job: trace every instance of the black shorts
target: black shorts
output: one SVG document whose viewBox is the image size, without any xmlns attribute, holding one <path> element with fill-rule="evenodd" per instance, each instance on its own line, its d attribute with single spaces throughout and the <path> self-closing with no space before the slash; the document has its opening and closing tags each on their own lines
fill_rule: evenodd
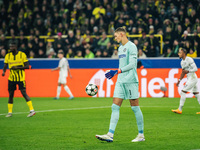
<svg viewBox="0 0 200 150">
<path fill-rule="evenodd" d="M 8 91 L 11 91 L 16 90 L 16 85 L 18 85 L 19 89 L 19 90 L 26 89 L 26 85 L 25 81 L 12 81 L 8 80 Z"/>
</svg>

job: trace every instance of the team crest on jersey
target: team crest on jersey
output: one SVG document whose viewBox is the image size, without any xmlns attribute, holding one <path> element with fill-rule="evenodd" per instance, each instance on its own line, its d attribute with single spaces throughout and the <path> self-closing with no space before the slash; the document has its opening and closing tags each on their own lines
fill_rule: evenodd
<svg viewBox="0 0 200 150">
<path fill-rule="evenodd" d="M 123 51 L 125 52 L 126 51 L 126 47 Z"/>
</svg>

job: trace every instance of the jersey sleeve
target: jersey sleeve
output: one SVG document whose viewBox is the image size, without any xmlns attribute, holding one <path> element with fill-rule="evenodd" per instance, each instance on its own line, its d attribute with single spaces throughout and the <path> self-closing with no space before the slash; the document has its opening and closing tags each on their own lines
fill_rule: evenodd
<svg viewBox="0 0 200 150">
<path fill-rule="evenodd" d="M 131 47 L 129 49 L 129 64 L 121 68 L 120 68 L 122 72 L 122 73 L 130 70 L 136 67 L 134 66 L 137 66 L 137 47 L 135 45 L 131 45 Z"/>
<path fill-rule="evenodd" d="M 190 59 L 189 57 L 188 62 L 190 66 L 190 69 L 188 71 L 191 73 L 193 73 L 197 71 L 197 67 L 193 59 L 191 57 Z"/>
<path fill-rule="evenodd" d="M 58 67 L 60 67 L 60 69 L 63 65 L 63 60 L 64 59 L 60 60 Z"/>
<path fill-rule="evenodd" d="M 8 53 L 5 57 L 4 63 L 8 63 Z"/>
<path fill-rule="evenodd" d="M 23 53 L 23 62 L 28 62 L 28 61 L 27 57 L 25 53 Z"/>
</svg>

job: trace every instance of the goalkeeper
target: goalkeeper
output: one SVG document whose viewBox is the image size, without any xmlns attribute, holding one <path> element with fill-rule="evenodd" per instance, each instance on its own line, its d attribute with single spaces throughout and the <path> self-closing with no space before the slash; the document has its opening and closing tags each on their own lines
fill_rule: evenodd
<svg viewBox="0 0 200 150">
<path fill-rule="evenodd" d="M 112 110 L 109 129 L 108 133 L 104 135 L 96 135 L 96 137 L 100 140 L 109 142 L 113 142 L 113 138 L 116 126 L 118 122 L 119 118 L 119 113 L 121 105 L 124 99 L 129 99 L 131 107 L 131 108 L 135 114 L 136 119 L 138 128 L 138 132 L 139 132 L 136 138 L 132 140 L 132 142 L 136 142 L 145 141 L 143 130 L 144 130 L 143 115 L 140 109 L 139 104 L 138 79 L 137 70 L 137 48 L 135 44 L 128 40 L 127 36 L 126 35 L 126 30 L 122 27 L 120 27 L 115 30 L 114 37 L 117 42 L 123 44 L 118 48 L 119 64 L 119 69 L 117 70 L 111 70 L 105 74 L 106 78 L 110 79 L 115 75 L 119 74 L 118 77 L 115 87 L 113 99 Z"/>
</svg>

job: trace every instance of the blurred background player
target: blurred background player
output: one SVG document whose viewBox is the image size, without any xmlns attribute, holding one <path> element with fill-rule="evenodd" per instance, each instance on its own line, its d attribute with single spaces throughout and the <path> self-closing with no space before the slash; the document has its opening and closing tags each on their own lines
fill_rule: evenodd
<svg viewBox="0 0 200 150">
<path fill-rule="evenodd" d="M 9 93 L 8 108 L 8 115 L 7 113 L 6 117 L 11 117 L 12 115 L 13 102 L 14 92 L 16 89 L 16 85 L 18 85 L 21 92 L 21 93 L 26 100 L 28 106 L 30 110 L 30 112 L 27 117 L 31 117 L 36 114 L 33 108 L 32 103 L 32 102 L 26 92 L 25 73 L 24 69 L 29 69 L 29 63 L 27 57 L 25 53 L 17 50 L 17 45 L 15 42 L 11 42 L 13 43 L 10 43 L 10 53 L 6 54 L 5 58 L 3 71 L 2 76 L 5 76 L 5 71 L 6 73 L 7 66 L 9 66 L 10 72 L 8 80 L 8 89 Z"/>
<path fill-rule="evenodd" d="M 198 87 L 198 80 L 197 76 L 195 72 L 198 70 L 196 65 L 193 59 L 192 58 L 187 56 L 187 52 L 186 49 L 180 48 L 178 54 L 180 59 L 182 59 L 181 63 L 182 71 L 180 78 L 177 83 L 176 85 L 179 86 L 180 81 L 184 78 L 185 74 L 187 74 L 187 81 L 185 85 L 180 94 L 181 96 L 180 101 L 179 108 L 175 110 L 172 110 L 172 112 L 180 114 L 182 114 L 182 109 L 184 105 L 186 98 L 186 93 L 188 92 L 192 92 L 197 99 L 200 105 L 200 97 Z M 197 114 L 200 114 L 200 112 L 197 112 Z"/>
<path fill-rule="evenodd" d="M 73 99 L 74 97 L 69 88 L 66 84 L 67 80 L 66 82 L 66 79 L 68 75 L 68 71 L 71 79 L 72 78 L 72 74 L 71 76 L 69 65 L 67 60 L 64 56 L 64 54 L 63 50 L 59 50 L 58 52 L 58 56 L 60 60 L 59 63 L 58 67 L 53 69 L 52 70 L 52 71 L 59 70 L 59 76 L 58 83 L 57 92 L 57 96 L 53 99 L 59 99 L 59 98 L 61 91 L 61 85 L 63 85 L 66 92 L 70 95 L 69 99 Z"/>
<path fill-rule="evenodd" d="M 126 35 L 126 31 L 124 28 L 120 27 L 118 28 L 117 28 L 114 34 L 115 39 L 117 42 L 123 44 L 118 48 L 119 64 L 119 69 L 117 70 L 111 70 L 105 74 L 106 78 L 111 79 L 114 75 L 119 74 L 118 77 L 115 87 L 113 99 L 112 110 L 109 129 L 108 133 L 104 135 L 96 135 L 96 137 L 100 140 L 109 142 L 113 142 L 113 138 L 116 126 L 118 122 L 119 118 L 119 113 L 120 107 L 124 99 L 129 99 L 130 101 L 131 108 L 135 114 L 136 119 L 139 133 L 137 137 L 136 138 L 132 140 L 132 142 L 136 142 L 145 141 L 143 130 L 144 126 L 143 119 L 143 115 L 140 109 L 139 104 L 138 80 L 137 69 L 137 48 L 135 44 L 128 40 Z"/>
</svg>

